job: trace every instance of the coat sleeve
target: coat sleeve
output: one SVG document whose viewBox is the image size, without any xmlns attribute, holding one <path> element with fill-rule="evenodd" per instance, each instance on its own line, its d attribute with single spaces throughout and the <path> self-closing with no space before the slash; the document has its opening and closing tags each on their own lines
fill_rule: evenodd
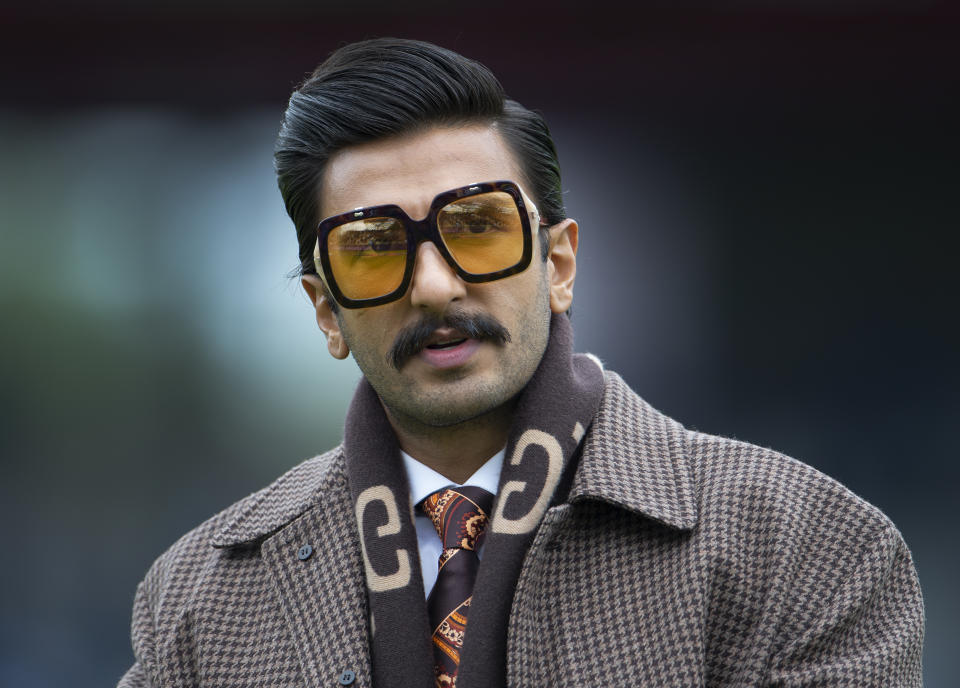
<svg viewBox="0 0 960 688">
<path fill-rule="evenodd" d="M 149 578 L 139 584 L 134 602 L 131 629 L 131 636 L 135 662 L 119 681 L 118 688 L 150 688 L 158 685 L 151 681 L 149 669 L 155 656 L 154 646 L 155 632 L 155 621 L 148 596 L 147 585 Z"/>
<path fill-rule="evenodd" d="M 921 658 L 924 627 L 924 609 L 917 575 L 907 547 L 897 530 L 890 524 L 874 541 L 866 546 L 855 567 L 850 570 L 822 571 L 824 575 L 842 575 L 840 585 L 826 599 L 818 599 L 817 586 L 809 586 L 804 593 L 808 624 L 773 660 L 769 677 L 772 686 L 922 687 Z"/>
</svg>

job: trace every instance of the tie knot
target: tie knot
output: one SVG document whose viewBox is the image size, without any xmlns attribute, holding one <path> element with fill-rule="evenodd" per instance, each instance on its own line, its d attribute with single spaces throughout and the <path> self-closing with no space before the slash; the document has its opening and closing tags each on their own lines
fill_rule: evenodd
<svg viewBox="0 0 960 688">
<path fill-rule="evenodd" d="M 456 488 L 450 487 L 439 490 L 429 495 L 422 504 L 423 510 L 431 519 L 445 549 L 457 548 L 474 550 L 478 548 L 486 527 L 493 500 L 492 494 L 478 487 L 465 486 Z"/>
</svg>

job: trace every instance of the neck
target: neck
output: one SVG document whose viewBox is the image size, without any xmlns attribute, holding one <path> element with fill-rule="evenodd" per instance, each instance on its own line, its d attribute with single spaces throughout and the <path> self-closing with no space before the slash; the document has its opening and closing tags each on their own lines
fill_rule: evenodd
<svg viewBox="0 0 960 688">
<path fill-rule="evenodd" d="M 506 445 L 516 401 L 511 401 L 480 416 L 450 426 L 440 427 L 427 425 L 410 417 L 399 414 L 384 406 L 388 420 L 393 428 L 400 448 L 420 462 L 458 484 L 462 484 L 482 466 L 487 460 Z"/>
</svg>

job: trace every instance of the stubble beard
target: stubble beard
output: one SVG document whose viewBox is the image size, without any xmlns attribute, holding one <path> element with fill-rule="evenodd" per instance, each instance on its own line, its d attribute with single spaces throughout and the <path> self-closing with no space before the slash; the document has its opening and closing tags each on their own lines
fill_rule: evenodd
<svg viewBox="0 0 960 688">
<path fill-rule="evenodd" d="M 512 408 L 515 399 L 527 384 L 539 365 L 547 345 L 550 319 L 549 292 L 545 278 L 540 285 L 532 313 L 516 319 L 517 325 L 504 342 L 484 341 L 483 347 L 495 347 L 492 366 L 481 379 L 469 367 L 449 371 L 446 378 L 427 386 L 411 376 L 404 374 L 404 368 L 411 363 L 408 359 L 399 369 L 373 352 L 353 346 L 356 342 L 347 340 L 356 362 L 377 394 L 392 420 L 409 432 L 421 435 L 466 423 L 499 422 Z"/>
</svg>

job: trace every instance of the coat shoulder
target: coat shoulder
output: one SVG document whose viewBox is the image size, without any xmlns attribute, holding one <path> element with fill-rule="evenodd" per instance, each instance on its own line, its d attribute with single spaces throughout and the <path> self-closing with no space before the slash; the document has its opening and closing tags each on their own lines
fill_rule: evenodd
<svg viewBox="0 0 960 688">
<path fill-rule="evenodd" d="M 765 518 L 778 517 L 789 519 L 804 516 L 807 521 L 828 521 L 839 530 L 878 531 L 893 528 L 893 524 L 880 510 L 826 474 L 801 461 L 774 450 L 740 440 L 690 429 L 656 409 L 638 395 L 614 372 L 606 371 L 606 390 L 590 448 L 603 460 L 608 456 L 618 457 L 619 462 L 608 467 L 608 472 L 619 479 L 633 471 L 643 471 L 634 482 L 641 488 L 655 483 L 650 477 L 670 476 L 676 482 L 678 494 L 688 485 L 692 491 L 696 518 L 703 516 L 765 513 Z"/>
<path fill-rule="evenodd" d="M 616 504 L 632 506 L 660 523 L 686 529 L 672 535 L 660 529 L 656 543 L 672 537 L 685 544 L 664 551 L 685 553 L 682 577 L 701 598 L 687 607 L 701 610 L 709 676 L 733 676 L 752 660 L 756 673 L 777 685 L 919 685 L 924 618 L 923 602 L 915 567 L 902 535 L 882 511 L 817 469 L 774 450 L 739 440 L 687 429 L 651 407 L 614 374 L 608 373 L 606 401 L 594 430 L 607 436 L 592 444 L 589 488 L 596 494 L 616 495 Z M 685 504 L 684 491 L 689 489 L 692 519 L 663 518 L 671 513 L 661 505 Z M 629 493 L 610 478 L 604 484 L 592 475 L 628 477 Z"/>
<path fill-rule="evenodd" d="M 697 487 L 698 500 L 707 515 L 721 513 L 728 517 L 735 513 L 745 520 L 761 514 L 770 526 L 779 523 L 795 534 L 811 531 L 830 531 L 832 540 L 841 543 L 871 541 L 885 532 L 899 534 L 892 522 L 882 511 L 833 478 L 806 463 L 769 448 L 734 439 L 685 429 L 686 452 Z"/>
</svg>

